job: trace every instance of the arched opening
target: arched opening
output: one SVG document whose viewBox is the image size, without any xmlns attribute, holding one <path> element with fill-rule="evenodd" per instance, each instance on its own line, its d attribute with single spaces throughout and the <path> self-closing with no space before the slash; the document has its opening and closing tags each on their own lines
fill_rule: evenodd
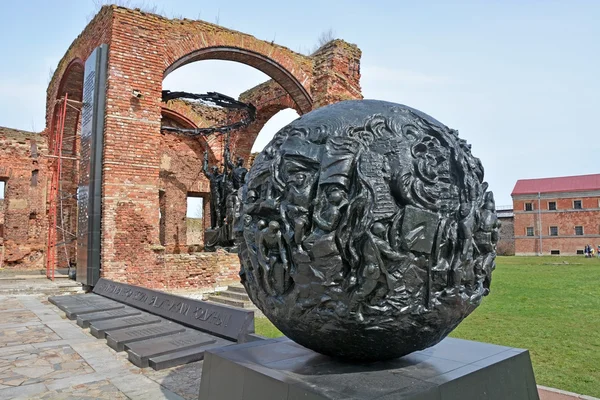
<svg viewBox="0 0 600 400">
<path fill-rule="evenodd" d="M 165 77 L 175 70 L 185 65 L 195 61 L 206 60 L 223 60 L 241 63 L 253 67 L 267 75 L 281 86 L 293 99 L 302 113 L 306 113 L 312 109 L 312 100 L 310 95 L 301 83 L 295 78 L 293 74 L 273 59 L 253 51 L 234 47 L 218 46 L 196 50 L 180 58 L 170 65 L 165 71 L 164 75 Z"/>
<path fill-rule="evenodd" d="M 267 121 L 259 132 L 251 149 L 251 157 L 254 158 L 253 156 L 257 153 L 261 152 L 279 130 L 296 119 L 300 117 L 300 116 L 296 110 L 291 108 L 285 108 L 287 109 L 280 110 Z"/>
<path fill-rule="evenodd" d="M 193 241 L 193 237 L 201 237 L 195 232 L 190 232 L 190 226 L 197 227 L 201 217 L 203 230 L 211 229 L 211 204 L 210 183 L 204 173 L 204 151 L 209 153 L 209 166 L 216 166 L 223 172 L 225 148 L 229 149 L 232 161 L 243 157 L 246 168 L 250 167 L 251 150 L 259 133 L 266 123 L 270 121 L 266 134 L 271 136 L 282 127 L 297 117 L 301 109 L 292 95 L 265 73 L 265 69 L 279 77 L 284 76 L 288 83 L 302 87 L 302 92 L 307 92 L 289 73 L 273 72 L 275 63 L 268 64 L 268 68 L 253 62 L 224 59 L 223 53 L 196 52 L 194 56 L 182 58 L 166 71 L 162 90 L 181 91 L 197 94 L 218 92 L 248 104 L 252 104 L 257 107 L 255 120 L 246 127 L 224 134 L 215 133 L 207 136 L 192 137 L 162 131 L 161 138 L 160 202 L 161 206 L 161 241 L 167 253 L 181 253 L 186 245 L 188 253 L 200 249 Z M 183 120 L 177 122 L 173 115 L 183 116 L 187 123 L 202 128 L 228 125 L 240 119 L 239 111 L 214 107 L 195 101 L 179 99 L 163 103 L 162 125 L 177 123 L 183 128 Z M 207 60 L 209 53 L 223 58 L 219 60 Z M 295 88 L 295 92 L 298 98 L 301 89 Z M 283 110 L 282 114 L 273 119 L 274 115 Z M 200 203 L 203 209 L 201 214 L 198 209 Z"/>
<path fill-rule="evenodd" d="M 77 258 L 77 191 L 79 179 L 80 125 L 80 114 L 83 91 L 84 63 L 78 58 L 71 61 L 65 70 L 60 82 L 54 104 L 48 140 L 48 146 L 50 173 L 50 182 L 49 201 L 53 210 L 49 210 L 56 213 L 56 219 L 50 221 L 49 230 L 49 236 L 54 235 L 53 248 L 48 250 L 55 252 L 56 267 L 63 268 L 75 265 Z M 52 174 L 57 174 L 59 178 L 54 181 L 56 188 L 52 190 L 53 181 Z"/>
</svg>

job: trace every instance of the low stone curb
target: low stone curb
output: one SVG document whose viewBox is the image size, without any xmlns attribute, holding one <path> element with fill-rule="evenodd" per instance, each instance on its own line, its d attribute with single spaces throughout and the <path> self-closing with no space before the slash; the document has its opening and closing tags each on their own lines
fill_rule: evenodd
<svg viewBox="0 0 600 400">
<path fill-rule="evenodd" d="M 539 395 L 541 400 L 600 400 L 598 398 L 590 396 L 577 394 L 572 392 L 569 392 L 553 388 L 537 385 Z"/>
</svg>

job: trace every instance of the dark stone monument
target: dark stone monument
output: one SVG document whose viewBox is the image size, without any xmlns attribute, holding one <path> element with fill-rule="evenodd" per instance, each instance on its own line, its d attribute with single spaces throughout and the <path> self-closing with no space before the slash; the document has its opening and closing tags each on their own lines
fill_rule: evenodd
<svg viewBox="0 0 600 400">
<path fill-rule="evenodd" d="M 167 322 L 168 323 L 155 324 L 148 326 L 134 327 L 115 330 L 109 330 L 105 331 L 108 346 L 119 352 L 125 350 L 125 347 L 128 343 L 170 335 L 176 333 L 184 332 L 185 328 L 178 324 Z"/>
<path fill-rule="evenodd" d="M 454 131 L 424 113 L 406 106 L 380 101 L 344 101 L 312 111 L 280 130 L 253 163 L 241 192 L 240 214 L 236 228 L 241 266 L 240 277 L 252 301 L 288 338 L 251 342 L 206 352 L 199 398 L 203 400 L 277 400 L 376 399 L 430 400 L 539 399 L 528 351 L 446 337 L 489 293 L 499 227 L 492 193 L 487 190 L 482 163 L 471 154 L 470 146 Z"/>
<path fill-rule="evenodd" d="M 475 309 L 489 292 L 499 225 L 496 215 L 493 196 L 483 179 L 484 171 L 480 160 L 471 154 L 470 146 L 456 132 L 426 114 L 406 106 L 380 101 L 366 100 L 341 102 L 312 111 L 280 130 L 257 158 L 247 176 L 242 198 L 237 234 L 241 264 L 241 279 L 252 301 L 285 335 L 300 344 L 321 353 L 346 360 L 371 361 L 396 358 L 437 344 Z"/>
<path fill-rule="evenodd" d="M 211 222 L 211 228 L 205 231 L 205 251 L 212 251 L 221 248 L 231 252 L 236 252 L 237 248 L 234 243 L 235 238 L 234 233 L 234 227 L 235 221 L 239 216 L 240 203 L 239 192 L 245 180 L 246 176 L 248 170 L 244 167 L 244 158 L 238 157 L 235 164 L 232 160 L 228 138 L 224 153 L 224 169 L 222 173 L 217 165 L 215 165 L 209 168 L 208 157 L 208 153 L 204 154 L 203 172 L 209 181 L 211 194 L 210 202 Z"/>
<path fill-rule="evenodd" d="M 77 200 L 78 208 L 77 235 L 77 268 L 76 277 L 78 281 L 84 284 L 93 286 L 100 277 L 101 216 L 102 192 L 102 170 L 104 119 L 106 96 L 108 47 L 105 43 L 92 51 L 85 63 L 81 117 L 79 177 Z"/>
<path fill-rule="evenodd" d="M 123 304 L 121 304 L 114 302 L 116 303 L 99 303 L 87 305 L 86 304 L 73 306 L 71 307 L 66 306 L 62 308 L 66 315 L 67 319 L 75 320 L 82 315 L 108 311 L 121 310 L 125 308 Z"/>
<path fill-rule="evenodd" d="M 245 310 L 192 299 L 140 287 L 112 281 L 101 278 L 93 289 L 94 293 L 171 320 L 230 340 L 244 342 L 246 335 L 254 332 L 254 316 L 253 311 Z"/>
<path fill-rule="evenodd" d="M 90 332 L 95 338 L 104 339 L 106 335 L 106 331 L 141 326 L 145 326 L 162 322 L 161 318 L 149 315 L 142 315 L 125 318 L 121 317 L 108 320 L 94 321 L 90 321 Z"/>
<path fill-rule="evenodd" d="M 285 338 L 280 338 L 226 347 L 207 351 L 203 365 L 199 400 L 261 400 L 266 399 L 289 400 L 371 400 L 539 400 L 534 376 L 528 351 L 520 349 L 450 338 L 445 339 L 435 346 L 397 359 L 370 363 L 346 363 L 307 349 Z"/>
<path fill-rule="evenodd" d="M 261 340 L 254 332 L 254 312 L 173 295 L 158 291 L 111 281 L 101 278 L 91 294 L 67 296 L 51 296 L 48 300 L 65 312 L 70 319 L 77 318 L 77 324 L 84 328 L 89 327 L 92 335 L 100 339 L 106 338 L 109 346 L 117 351 L 127 351 L 129 359 L 134 365 L 144 368 L 149 366 L 157 370 L 171 367 L 203 359 L 206 350 L 248 341 Z"/>
<path fill-rule="evenodd" d="M 85 314 L 79 315 L 77 318 L 77 323 L 80 327 L 84 328 L 88 328 L 91 322 L 99 321 L 117 318 L 135 316 L 142 314 L 139 310 L 129 307 L 124 307 L 124 308 L 106 311 L 101 311 Z"/>
<path fill-rule="evenodd" d="M 177 335 L 173 335 L 156 340 L 144 341 L 132 343 L 127 346 L 129 360 L 135 365 L 142 368 L 148 367 L 151 358 L 167 355 L 171 355 L 199 346 L 203 346 L 205 350 L 207 345 L 215 345 L 222 346 L 231 344 L 232 342 L 217 338 L 211 335 L 193 331 L 188 331 Z M 191 362 L 188 358 L 187 362 Z"/>
</svg>

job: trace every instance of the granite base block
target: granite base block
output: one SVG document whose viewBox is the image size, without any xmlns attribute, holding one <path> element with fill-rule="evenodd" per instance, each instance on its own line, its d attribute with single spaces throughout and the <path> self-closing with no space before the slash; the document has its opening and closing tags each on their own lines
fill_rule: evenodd
<svg viewBox="0 0 600 400">
<path fill-rule="evenodd" d="M 282 338 L 235 345 L 206 351 L 202 374 L 199 400 L 335 400 L 368 399 L 389 400 L 539 400 L 531 361 L 527 350 L 451 338 L 446 338 L 436 346 L 390 361 L 359 364 L 345 363 L 309 350 L 286 338 Z"/>
</svg>

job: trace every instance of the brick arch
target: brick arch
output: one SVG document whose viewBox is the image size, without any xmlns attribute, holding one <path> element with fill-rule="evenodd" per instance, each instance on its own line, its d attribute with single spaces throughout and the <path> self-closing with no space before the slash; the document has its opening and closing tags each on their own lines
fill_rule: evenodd
<svg viewBox="0 0 600 400">
<path fill-rule="evenodd" d="M 269 76 L 283 88 L 291 97 L 295 101 L 295 106 L 301 110 L 301 113 L 305 113 L 311 110 L 313 106 L 313 102 L 310 94 L 305 86 L 300 82 L 299 77 L 305 82 L 309 81 L 309 76 L 303 72 L 299 65 L 290 57 L 281 52 L 274 57 L 262 53 L 258 51 L 244 48 L 229 46 L 213 46 L 192 50 L 171 62 L 164 72 L 164 77 L 178 68 L 185 65 L 196 61 L 207 60 L 222 60 L 238 62 L 248 65 L 255 68 Z M 275 58 L 279 58 L 283 65 Z M 288 68 L 283 66 L 288 64 Z"/>
<path fill-rule="evenodd" d="M 290 104 L 282 103 L 277 103 L 275 104 L 269 104 L 257 110 L 257 115 L 255 120 L 247 127 L 243 130 L 238 132 L 236 135 L 234 148 L 236 157 L 242 157 L 248 163 L 251 154 L 251 150 L 255 142 L 257 137 L 264 126 L 268 121 L 280 111 L 291 108 L 298 110 Z"/>
<path fill-rule="evenodd" d="M 66 157 L 61 161 L 62 167 L 60 190 L 58 195 L 62 200 L 62 206 L 57 200 L 57 224 L 60 229 L 50 224 L 48 232 L 55 231 L 57 243 L 71 243 L 66 247 L 68 251 L 65 255 L 64 247 L 57 248 L 57 263 L 59 267 L 66 267 L 69 261 L 74 264 L 76 256 L 76 243 L 73 239 L 77 229 L 77 201 L 75 197 L 79 178 L 77 160 L 79 149 L 79 141 L 78 132 L 80 116 L 77 103 L 82 101 L 83 93 L 84 63 L 81 58 L 76 57 L 68 63 L 60 79 L 54 100 L 50 129 L 48 140 L 49 150 L 53 149 L 58 133 L 59 115 L 62 109 L 60 101 L 66 94 L 72 104 L 67 107 L 62 140 L 62 155 Z"/>
<path fill-rule="evenodd" d="M 163 118 L 171 119 L 186 128 L 192 129 L 197 128 L 197 125 L 189 118 L 181 113 L 164 106 L 161 109 L 161 114 Z"/>
</svg>

